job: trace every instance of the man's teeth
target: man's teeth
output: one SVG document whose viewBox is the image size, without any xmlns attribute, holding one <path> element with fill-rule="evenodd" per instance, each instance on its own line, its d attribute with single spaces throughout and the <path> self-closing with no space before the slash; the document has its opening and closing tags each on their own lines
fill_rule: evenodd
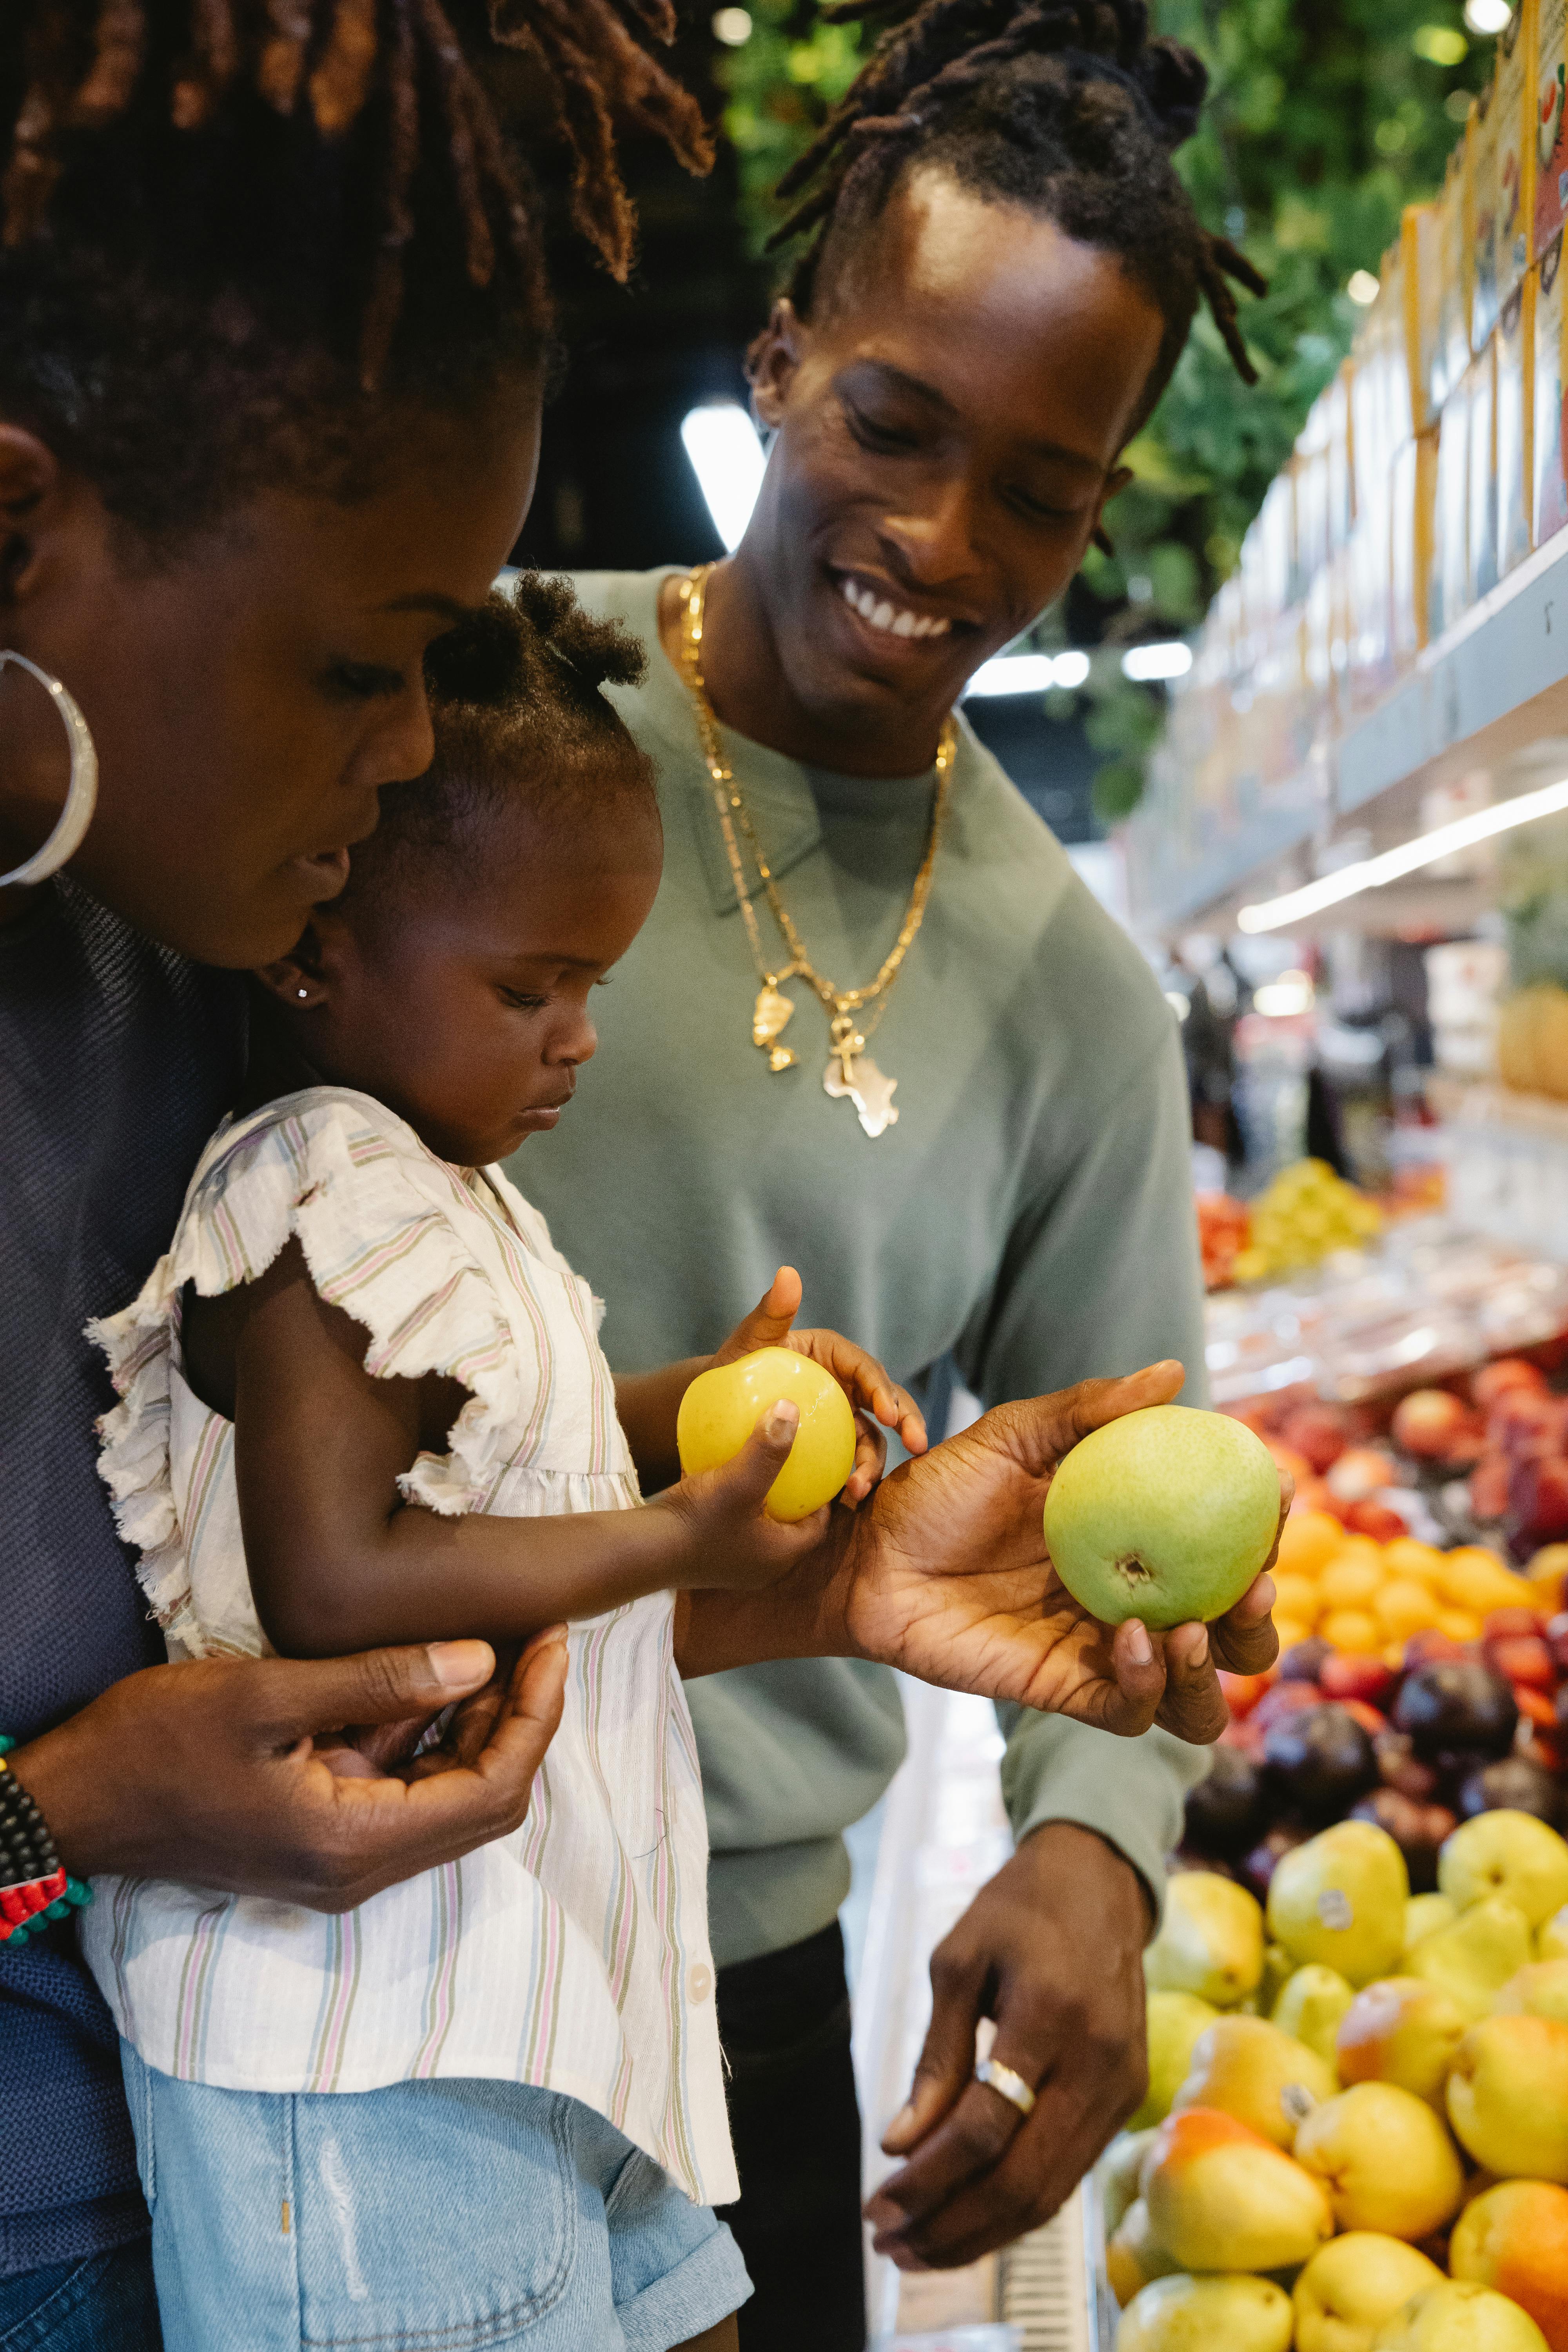
<svg viewBox="0 0 1568 2352">
<path fill-rule="evenodd" d="M 846 578 L 842 584 L 845 601 L 875 628 L 902 637 L 923 638 L 947 635 L 952 625 L 946 617 L 919 616 L 910 611 L 898 609 L 887 599 L 879 600 L 870 591 L 858 588 L 851 579 Z"/>
</svg>

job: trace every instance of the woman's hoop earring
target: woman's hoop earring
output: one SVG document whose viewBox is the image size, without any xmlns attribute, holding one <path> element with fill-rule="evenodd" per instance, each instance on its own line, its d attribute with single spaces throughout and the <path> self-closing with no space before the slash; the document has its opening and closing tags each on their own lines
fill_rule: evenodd
<svg viewBox="0 0 1568 2352">
<path fill-rule="evenodd" d="M 64 685 L 19 653 L 0 649 L 0 669 L 12 663 L 27 672 L 52 698 L 67 732 L 71 760 L 69 784 L 65 805 L 48 838 L 32 856 L 8 873 L 0 874 L 0 887 L 32 885 L 45 880 L 64 866 L 79 848 L 90 824 L 97 801 L 99 771 L 95 743 L 82 710 Z"/>
</svg>

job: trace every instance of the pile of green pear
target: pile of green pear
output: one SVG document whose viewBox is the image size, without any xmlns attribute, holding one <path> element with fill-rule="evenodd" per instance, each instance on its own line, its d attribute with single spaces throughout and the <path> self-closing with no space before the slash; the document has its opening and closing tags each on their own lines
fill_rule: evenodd
<svg viewBox="0 0 1568 2352">
<path fill-rule="evenodd" d="M 1264 1906 L 1229 1877 L 1187 1870 L 1169 1880 L 1163 1924 L 1146 1956 L 1150 2084 L 1145 2102 L 1102 2158 L 1098 2173 L 1110 2280 L 1121 2308 L 1119 2352 L 1568 2352 L 1568 1842 L 1531 1813 L 1494 1810 L 1458 1827 L 1440 1850 L 1438 1892 L 1412 1897 L 1403 1853 L 1387 1832 L 1363 1820 L 1341 1822 L 1280 1857 Z"/>
</svg>

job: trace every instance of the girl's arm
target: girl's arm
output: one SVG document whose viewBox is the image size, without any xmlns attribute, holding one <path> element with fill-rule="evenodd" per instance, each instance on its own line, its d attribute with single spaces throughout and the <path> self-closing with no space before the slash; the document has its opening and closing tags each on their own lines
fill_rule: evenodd
<svg viewBox="0 0 1568 2352">
<path fill-rule="evenodd" d="M 827 1513 L 786 1528 L 764 1518 L 760 1504 L 788 1452 L 796 1425 L 794 1407 L 782 1406 L 726 1469 L 684 1483 L 643 1509 L 528 1518 L 443 1515 L 403 1502 L 396 1482 L 422 1450 L 440 1451 L 467 1392 L 452 1381 L 378 1379 L 364 1370 L 365 1331 L 315 1292 L 297 1241 L 290 1244 L 261 1278 L 216 1300 L 190 1300 L 184 1330 L 187 1372 L 199 1395 L 235 1422 L 237 1482 L 249 1575 L 260 1622 L 284 1655 L 331 1657 L 382 1643 L 479 1637 L 510 1643 L 565 1618 L 591 1615 L 658 1590 L 682 1588 L 716 1575 L 768 1581 L 784 1573 L 824 1538 Z"/>
<path fill-rule="evenodd" d="M 851 1506 L 862 1501 L 878 1482 L 885 1464 L 886 1443 L 878 1425 L 896 1430 L 910 1454 L 924 1453 L 927 1443 L 924 1423 L 913 1400 L 868 1352 L 833 1330 L 792 1328 L 803 1297 L 800 1276 L 792 1266 L 780 1267 L 765 1297 L 713 1355 L 685 1360 L 653 1372 L 618 1377 L 616 1383 L 617 1412 L 646 1492 L 654 1492 L 680 1477 L 676 1430 L 679 1405 L 688 1387 L 700 1374 L 766 1347 L 784 1347 L 811 1357 L 839 1381 L 857 1412 L 858 1437 L 856 1462 L 843 1496 Z"/>
</svg>

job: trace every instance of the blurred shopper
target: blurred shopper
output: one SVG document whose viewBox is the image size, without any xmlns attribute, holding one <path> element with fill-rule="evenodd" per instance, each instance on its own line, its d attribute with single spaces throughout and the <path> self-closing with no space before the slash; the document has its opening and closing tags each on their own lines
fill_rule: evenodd
<svg viewBox="0 0 1568 2352">
<path fill-rule="evenodd" d="M 1202 1397 L 1203 1358 L 1187 1097 L 1175 1024 L 1142 958 L 1076 879 L 1065 855 L 953 710 L 969 677 L 1062 593 L 1127 474 L 1120 456 L 1167 383 L 1202 299 L 1248 377 L 1226 278 L 1253 273 L 1199 224 L 1169 156 L 1196 123 L 1205 77 L 1190 52 L 1147 37 L 1142 0 L 1078 8 L 929 0 L 876 10 L 893 28 L 785 192 L 800 198 L 790 229 L 814 233 L 750 358 L 757 416 L 775 439 L 759 503 L 738 553 L 710 572 L 590 576 L 582 594 L 663 648 L 622 709 L 659 766 L 668 852 L 656 913 L 618 973 L 601 1081 L 526 1174 L 563 1246 L 616 1305 L 605 1334 L 612 1362 L 629 1371 L 691 1349 L 784 1258 L 802 1269 L 808 1311 L 851 1328 L 906 1381 L 948 1355 L 986 1403 L 1170 1354 Z M 906 2263 L 962 2264 L 1048 2216 L 1137 2102 L 1144 2077 L 1142 1957 L 1194 1762 L 1158 1735 L 1118 1749 L 1092 1729 L 1010 1713 L 1003 1780 L 1019 1848 L 937 1953 L 933 2022 L 910 2099 L 885 2144 L 909 2159 L 874 2201 L 879 2244 Z M 759 2292 L 742 2317 L 747 2352 L 862 2343 L 860 2153 L 838 1910 L 849 1880 L 842 1831 L 873 1806 L 903 1754 L 903 1722 L 891 1676 L 855 1660 L 770 1665 L 693 1689 L 713 1849 L 711 1912 L 742 2194 L 733 2222 Z M 1005 2091 L 973 2081 L 975 2023 L 989 2012 L 1016 2083 Z M 1225 1657 L 1272 1654 L 1256 1599 L 1214 1637 Z"/>
</svg>

